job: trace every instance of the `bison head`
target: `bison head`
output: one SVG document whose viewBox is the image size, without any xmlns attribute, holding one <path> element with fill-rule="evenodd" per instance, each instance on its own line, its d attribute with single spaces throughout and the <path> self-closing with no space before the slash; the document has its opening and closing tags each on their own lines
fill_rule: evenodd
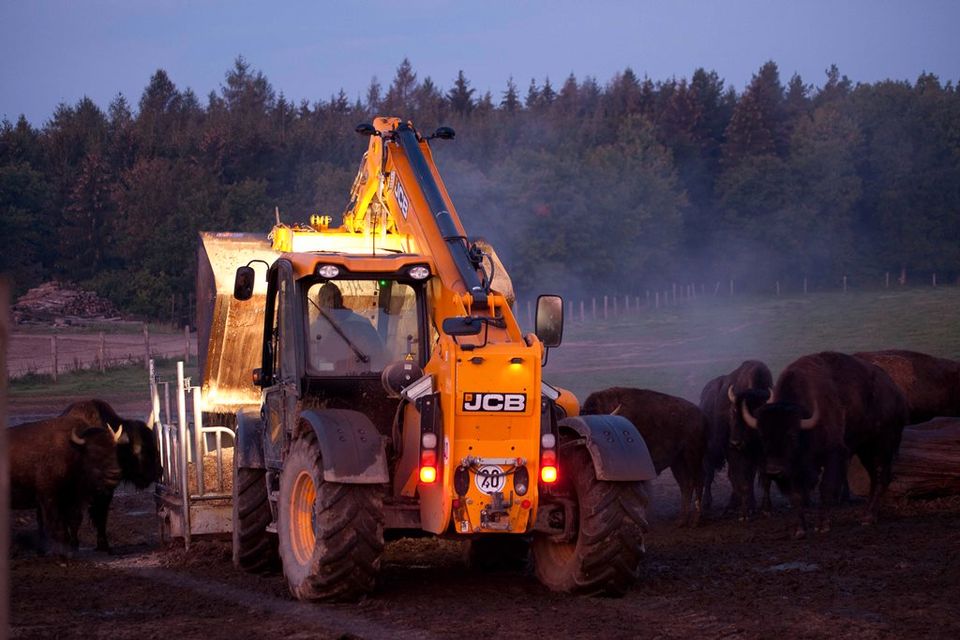
<svg viewBox="0 0 960 640">
<path fill-rule="evenodd" d="M 580 411 L 581 415 L 595 415 L 610 414 L 619 415 L 622 408 L 620 394 L 618 388 L 611 388 L 594 392 L 588 396 L 581 407 Z"/>
<path fill-rule="evenodd" d="M 816 405 L 812 414 L 798 404 L 787 402 L 773 402 L 764 405 L 753 413 L 746 401 L 740 405 L 742 420 L 746 426 L 757 431 L 761 440 L 765 462 L 765 472 L 772 477 L 779 477 L 790 474 L 792 464 L 801 455 L 803 448 L 802 440 L 807 432 L 816 426 L 819 417 Z"/>
<path fill-rule="evenodd" d="M 123 479 L 131 483 L 139 489 L 145 488 L 150 484 L 160 478 L 160 465 L 159 454 L 154 433 L 143 421 L 135 420 L 125 420 L 123 424 L 123 433 L 117 444 L 117 455 L 123 475 Z"/>
<path fill-rule="evenodd" d="M 773 389 L 748 389 L 735 394 L 731 384 L 726 392 L 730 403 L 730 423 L 729 444 L 735 448 L 739 449 L 743 447 L 751 432 L 742 416 L 744 409 L 753 415 L 763 406 L 773 400 Z"/>
</svg>

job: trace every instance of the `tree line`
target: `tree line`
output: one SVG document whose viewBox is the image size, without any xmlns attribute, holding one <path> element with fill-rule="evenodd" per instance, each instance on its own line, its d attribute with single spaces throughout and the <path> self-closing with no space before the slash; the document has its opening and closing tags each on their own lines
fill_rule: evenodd
<svg viewBox="0 0 960 640">
<path fill-rule="evenodd" d="M 571 75 L 561 84 L 532 80 L 524 91 L 510 78 L 498 94 L 477 92 L 461 71 L 446 91 L 428 77 L 420 79 L 405 58 L 387 87 L 372 79 L 364 97 L 352 100 L 341 90 L 324 100 L 291 102 L 243 58 L 237 58 L 218 89 L 203 97 L 177 86 L 164 70 L 154 72 L 135 107 L 121 94 L 104 110 L 88 98 L 58 106 L 50 120 L 38 127 L 21 117 L 0 123 L 0 270 L 12 276 L 16 293 L 54 276 L 94 289 L 128 312 L 167 318 L 171 299 L 186 299 L 193 285 L 198 230 L 269 231 L 276 206 L 285 221 L 302 221 L 315 212 L 339 217 L 367 141 L 352 130 L 375 115 L 396 115 L 412 120 L 423 133 L 445 124 L 457 130 L 456 140 L 432 145 L 439 167 L 468 232 L 494 241 L 521 292 L 553 291 L 575 295 L 598 289 L 627 295 L 666 283 L 737 279 L 741 290 L 804 278 L 823 286 L 846 274 L 854 282 L 880 278 L 882 273 L 939 272 L 944 280 L 960 275 L 960 90 L 926 72 L 912 82 L 855 83 L 831 66 L 818 87 L 794 75 L 784 84 L 775 62 L 764 63 L 740 93 L 713 72 L 697 68 L 690 77 L 653 81 L 626 68 L 605 82 Z"/>
</svg>

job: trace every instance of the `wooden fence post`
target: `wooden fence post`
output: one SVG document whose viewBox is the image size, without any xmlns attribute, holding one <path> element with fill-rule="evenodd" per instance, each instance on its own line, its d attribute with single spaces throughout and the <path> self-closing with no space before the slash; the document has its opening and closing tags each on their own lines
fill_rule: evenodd
<svg viewBox="0 0 960 640">
<path fill-rule="evenodd" d="M 932 276 L 932 285 L 934 288 L 937 287 L 937 280 L 936 273 L 933 273 Z"/>
<path fill-rule="evenodd" d="M 53 382 L 56 383 L 58 379 L 58 350 L 57 335 L 55 334 L 51 336 L 51 347 L 52 369 L 52 374 Z"/>
<path fill-rule="evenodd" d="M 808 290 L 807 279 L 807 277 L 803 277 L 803 293 L 807 295 Z"/>
<path fill-rule="evenodd" d="M 659 310 L 660 304 L 660 294 L 658 290 L 656 293 L 655 291 L 655 308 Z"/>
<path fill-rule="evenodd" d="M 190 346 L 190 328 L 188 324 L 184 326 L 184 362 L 189 364 L 191 351 Z"/>
<path fill-rule="evenodd" d="M 603 298 L 603 316 L 605 320 L 608 319 L 608 296 L 605 295 Z"/>
<path fill-rule="evenodd" d="M 780 281 L 776 281 L 776 294 L 779 298 L 781 292 Z"/>
<path fill-rule="evenodd" d="M 144 361 L 145 365 L 145 369 L 149 370 L 150 350 L 150 342 L 148 325 L 145 322 L 143 325 L 143 331 L 145 351 L 145 357 Z"/>
<path fill-rule="evenodd" d="M 533 326 L 534 321 L 533 316 L 532 303 L 529 299 L 526 306 L 527 306 L 528 325 Z"/>
<path fill-rule="evenodd" d="M 732 278 L 729 282 L 729 293 L 731 297 L 734 295 L 734 281 Z"/>
<path fill-rule="evenodd" d="M 845 274 L 843 277 L 843 292 L 846 293 L 847 291 L 847 277 Z"/>
<path fill-rule="evenodd" d="M 890 273 L 886 271 L 885 278 L 885 288 L 889 289 L 890 281 Z"/>
<path fill-rule="evenodd" d="M 104 374 L 105 368 L 105 334 L 101 331 L 99 335 L 98 364 L 99 372 Z"/>
<path fill-rule="evenodd" d="M 584 306 L 585 308 L 584 300 L 581 299 L 580 304 L 580 319 L 581 323 L 585 323 L 585 311 Z"/>
<path fill-rule="evenodd" d="M 592 312 L 593 320 L 597 320 L 597 304 L 596 297 L 592 297 Z"/>
</svg>

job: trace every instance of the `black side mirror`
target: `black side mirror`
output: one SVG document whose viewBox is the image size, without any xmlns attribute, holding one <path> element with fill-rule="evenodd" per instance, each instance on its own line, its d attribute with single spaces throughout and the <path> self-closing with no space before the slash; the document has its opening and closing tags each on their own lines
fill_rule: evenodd
<svg viewBox="0 0 960 640">
<path fill-rule="evenodd" d="M 535 332 L 539 340 L 548 348 L 560 346 L 562 339 L 564 315 L 562 297 L 554 295 L 542 295 L 538 297 L 535 321 Z"/>
<path fill-rule="evenodd" d="M 355 127 L 355 132 L 361 135 L 367 136 L 376 135 L 376 130 L 372 124 L 368 123 L 361 123 Z"/>
<path fill-rule="evenodd" d="M 249 266 L 241 266 L 236 271 L 234 291 L 234 298 L 241 301 L 249 300 L 253 295 L 255 279 L 255 272 L 253 268 Z"/>
<path fill-rule="evenodd" d="M 452 336 L 467 336 L 479 334 L 483 327 L 483 319 L 465 316 L 459 317 L 450 317 L 443 320 L 442 329 L 445 334 Z"/>
<path fill-rule="evenodd" d="M 451 127 L 444 126 L 437 128 L 433 134 L 430 138 L 437 138 L 443 140 L 451 140 L 455 138 L 455 131 Z"/>
</svg>

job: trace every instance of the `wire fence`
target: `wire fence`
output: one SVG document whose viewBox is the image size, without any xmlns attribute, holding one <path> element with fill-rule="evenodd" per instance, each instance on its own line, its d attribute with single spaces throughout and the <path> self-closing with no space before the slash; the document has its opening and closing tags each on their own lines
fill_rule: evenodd
<svg viewBox="0 0 960 640">
<path fill-rule="evenodd" d="M 98 370 L 102 372 L 109 368 L 141 364 L 147 369 L 150 358 L 181 358 L 188 361 L 197 354 L 196 337 L 185 328 L 183 333 L 152 333 L 145 324 L 140 333 L 12 333 L 8 344 L 7 373 L 11 380 L 29 375 L 51 375 L 55 381 L 59 374 L 82 370 Z"/>
<path fill-rule="evenodd" d="M 673 283 L 661 289 L 645 289 L 641 295 L 615 294 L 598 295 L 586 297 L 564 296 L 565 323 L 586 323 L 672 308 L 698 299 L 733 298 L 741 294 L 736 281 L 731 279 L 710 283 Z M 864 287 L 854 285 L 846 276 L 842 276 L 833 288 L 813 287 L 806 278 L 788 283 L 775 281 L 769 291 L 758 292 L 754 287 L 749 295 L 769 295 L 775 297 L 833 292 L 864 291 Z M 524 298 L 517 301 L 514 308 L 518 320 L 529 328 L 535 327 L 536 299 Z M 908 286 L 901 278 L 892 277 L 888 272 L 876 290 L 904 289 Z M 926 284 L 916 284 L 908 288 L 935 288 L 952 285 L 939 280 L 935 273 Z"/>
</svg>

